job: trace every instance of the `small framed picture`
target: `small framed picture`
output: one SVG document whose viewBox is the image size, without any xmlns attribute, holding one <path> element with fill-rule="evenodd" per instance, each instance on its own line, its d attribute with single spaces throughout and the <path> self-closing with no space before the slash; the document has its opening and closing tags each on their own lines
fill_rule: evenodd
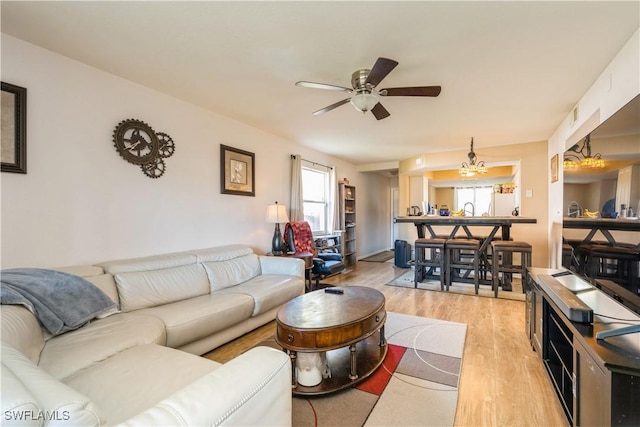
<svg viewBox="0 0 640 427">
<path fill-rule="evenodd" d="M 1 153 L 0 151 L 1 163 L 0 170 L 3 172 L 9 172 L 27 174 L 26 163 L 26 101 L 27 89 L 7 83 L 1 81 L 1 125 L 0 129 L 1 139 Z"/>
<path fill-rule="evenodd" d="M 550 169 L 550 178 L 552 183 L 558 181 L 558 153 L 551 158 Z"/>
<path fill-rule="evenodd" d="M 255 197 L 255 157 L 254 153 L 238 149 L 221 144 L 220 158 L 221 160 L 221 193 L 224 194 L 251 196 Z"/>
</svg>

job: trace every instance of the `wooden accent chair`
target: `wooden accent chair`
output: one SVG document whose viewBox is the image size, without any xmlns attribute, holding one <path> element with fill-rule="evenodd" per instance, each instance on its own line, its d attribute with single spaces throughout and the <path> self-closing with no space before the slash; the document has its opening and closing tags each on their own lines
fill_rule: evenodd
<svg viewBox="0 0 640 427">
<path fill-rule="evenodd" d="M 319 252 L 315 246 L 313 234 L 310 226 L 307 221 L 291 221 L 285 225 L 285 246 L 289 252 L 293 252 L 297 254 L 309 253 L 313 254 L 313 259 L 312 280 L 316 281 L 315 289 L 321 286 L 320 281 L 322 279 L 339 273 L 345 269 L 345 265 L 342 258 L 342 254 L 334 252 L 330 253 Z"/>
</svg>

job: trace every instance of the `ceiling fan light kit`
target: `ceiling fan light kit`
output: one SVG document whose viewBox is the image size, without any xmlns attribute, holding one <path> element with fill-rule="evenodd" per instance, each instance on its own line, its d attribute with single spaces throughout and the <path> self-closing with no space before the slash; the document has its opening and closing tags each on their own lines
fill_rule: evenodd
<svg viewBox="0 0 640 427">
<path fill-rule="evenodd" d="M 378 97 L 374 94 L 364 92 L 366 93 L 361 93 L 357 94 L 350 99 L 350 102 L 357 110 L 362 112 L 363 114 L 373 109 L 378 102 Z"/>
<path fill-rule="evenodd" d="M 354 72 L 351 79 L 352 89 L 340 86 L 306 81 L 299 81 L 295 84 L 301 87 L 346 92 L 354 95 L 314 112 L 314 115 L 322 114 L 350 102 L 355 109 L 363 113 L 370 111 L 378 121 L 391 115 L 378 100 L 380 96 L 402 96 L 437 97 L 441 90 L 441 86 L 407 87 L 377 90 L 376 86 L 399 64 L 396 60 L 380 57 L 371 69 L 361 69 Z"/>
<path fill-rule="evenodd" d="M 488 169 L 483 161 L 477 162 L 477 157 L 474 151 L 473 146 L 473 138 L 472 136 L 470 146 L 470 151 L 468 155 L 469 162 L 463 162 L 461 166 L 458 171 L 460 176 L 467 177 L 471 177 L 477 174 L 486 174 L 488 171 Z"/>
</svg>

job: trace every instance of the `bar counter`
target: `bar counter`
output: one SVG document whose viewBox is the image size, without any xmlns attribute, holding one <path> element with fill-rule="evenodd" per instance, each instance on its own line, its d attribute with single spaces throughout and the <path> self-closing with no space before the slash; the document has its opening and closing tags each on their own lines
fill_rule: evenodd
<svg viewBox="0 0 640 427">
<path fill-rule="evenodd" d="M 502 228 L 501 235 L 503 240 L 510 240 L 510 229 L 513 224 L 534 224 L 538 221 L 534 218 L 515 216 L 427 216 L 415 216 L 397 217 L 393 220 L 397 223 L 412 223 L 416 226 L 419 238 L 425 238 L 425 229 L 427 229 L 432 237 L 437 236 L 433 230 L 432 226 L 454 226 L 449 237 L 454 237 L 461 227 L 468 238 L 474 237 L 468 227 L 471 226 L 480 226 L 493 227 L 490 237 L 494 236 L 498 229 Z"/>
<path fill-rule="evenodd" d="M 461 228 L 464 231 L 465 237 L 470 239 L 482 237 L 482 242 L 479 251 L 483 261 L 484 270 L 480 282 L 486 284 L 491 284 L 491 280 L 486 279 L 486 272 L 490 272 L 491 266 L 488 256 L 488 249 L 494 236 L 501 229 L 501 238 L 506 241 L 510 240 L 510 229 L 513 224 L 533 224 L 537 223 L 537 219 L 517 216 L 428 216 L 417 216 L 397 217 L 393 220 L 397 223 L 412 223 L 417 227 L 418 238 L 425 238 L 425 228 L 433 239 L 437 236 L 433 228 L 435 226 L 450 226 L 451 228 L 448 238 L 453 239 Z M 492 227 L 487 236 L 482 236 L 474 235 L 469 227 Z M 510 289 L 508 283 L 503 285 L 504 290 Z M 511 281 L 507 274 L 507 282 Z"/>
<path fill-rule="evenodd" d="M 631 231 L 640 232 L 640 219 L 605 218 L 563 217 L 563 228 L 568 229 L 586 229 L 590 231 L 581 243 L 586 244 L 590 243 L 595 234 L 599 232 L 603 235 L 612 246 L 616 246 L 616 241 L 609 231 Z M 633 243 L 640 243 L 640 237 L 638 237 Z"/>
</svg>

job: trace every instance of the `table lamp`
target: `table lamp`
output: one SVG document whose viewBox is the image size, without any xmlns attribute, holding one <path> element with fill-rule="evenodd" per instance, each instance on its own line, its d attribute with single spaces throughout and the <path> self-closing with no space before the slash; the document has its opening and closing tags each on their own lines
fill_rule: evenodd
<svg viewBox="0 0 640 427">
<path fill-rule="evenodd" d="M 267 205 L 266 222 L 271 223 L 275 223 L 275 228 L 272 243 L 272 253 L 275 255 L 281 255 L 283 252 L 283 238 L 281 233 L 279 224 L 289 222 L 285 205 L 280 205 L 277 201 L 272 205 Z"/>
</svg>

